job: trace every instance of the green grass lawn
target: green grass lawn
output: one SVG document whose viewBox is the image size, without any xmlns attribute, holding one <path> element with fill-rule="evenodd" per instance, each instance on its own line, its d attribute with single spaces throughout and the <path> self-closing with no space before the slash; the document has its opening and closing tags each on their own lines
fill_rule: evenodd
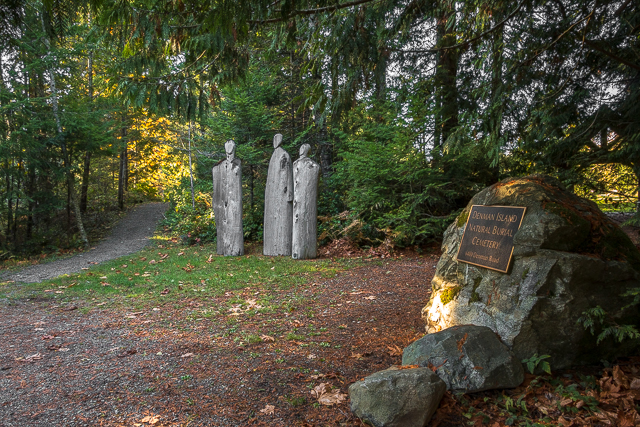
<svg viewBox="0 0 640 427">
<path fill-rule="evenodd" d="M 288 257 L 265 257 L 258 251 L 262 248 L 249 246 L 247 255 L 240 257 L 223 257 L 215 254 L 215 245 L 193 246 L 189 247 L 178 244 L 166 238 L 156 237 L 150 245 L 140 252 L 98 265 L 90 266 L 83 272 L 35 284 L 0 283 L 0 298 L 9 301 L 28 298 L 47 299 L 63 302 L 82 300 L 91 301 L 91 305 L 111 306 L 122 305 L 139 308 L 187 299 L 192 300 L 204 300 L 249 287 L 264 289 L 288 289 L 296 285 L 320 278 L 329 278 L 346 269 L 362 265 L 362 261 L 358 259 L 328 259 L 299 261 Z M 256 301 L 256 305 L 268 307 L 267 301 Z M 238 304 L 245 304 L 245 300 L 238 300 Z"/>
</svg>

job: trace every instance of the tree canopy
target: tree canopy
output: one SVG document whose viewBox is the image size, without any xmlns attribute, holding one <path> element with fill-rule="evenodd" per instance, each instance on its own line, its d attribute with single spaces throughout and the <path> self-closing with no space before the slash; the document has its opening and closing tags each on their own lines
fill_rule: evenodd
<svg viewBox="0 0 640 427">
<path fill-rule="evenodd" d="M 507 176 L 542 172 L 554 175 L 582 196 L 637 208 L 640 173 L 639 135 L 640 9 L 632 0 L 464 1 L 440 0 L 253 0 L 240 2 L 227 0 L 76 0 L 69 2 L 31 0 L 26 2 L 6 1 L 0 7 L 0 120 L 2 191 L 0 246 L 5 253 L 30 247 L 34 250 L 83 241 L 82 225 L 111 204 L 120 208 L 139 196 L 171 197 L 178 211 L 172 224 L 189 234 L 213 237 L 210 214 L 210 171 L 227 139 L 235 139 L 244 165 L 246 237 L 260 240 L 263 189 L 273 133 L 285 135 L 285 146 L 294 155 L 301 143 L 309 143 L 322 170 L 320 206 L 322 236 L 329 238 L 346 233 L 369 244 L 387 237 L 404 246 L 438 239 L 445 225 L 477 190 Z M 66 243 L 46 236 L 52 220 L 66 217 Z M 194 185 L 189 178 L 189 157 Z"/>
</svg>

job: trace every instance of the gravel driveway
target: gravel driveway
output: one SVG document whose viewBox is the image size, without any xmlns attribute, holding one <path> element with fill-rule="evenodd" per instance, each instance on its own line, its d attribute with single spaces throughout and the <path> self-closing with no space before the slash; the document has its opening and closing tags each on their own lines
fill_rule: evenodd
<svg viewBox="0 0 640 427">
<path fill-rule="evenodd" d="M 168 203 L 147 203 L 137 206 L 114 227 L 110 235 L 91 250 L 65 259 L 31 266 L 21 271 L 0 275 L 0 281 L 12 281 L 28 283 L 35 283 L 54 278 L 61 275 L 79 272 L 84 268 L 136 252 L 145 247 L 148 243 L 164 213 L 168 208 Z"/>
</svg>

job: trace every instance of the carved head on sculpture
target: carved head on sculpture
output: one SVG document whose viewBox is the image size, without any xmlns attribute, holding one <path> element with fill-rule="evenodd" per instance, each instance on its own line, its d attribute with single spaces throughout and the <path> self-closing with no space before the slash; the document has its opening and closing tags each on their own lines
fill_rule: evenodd
<svg viewBox="0 0 640 427">
<path fill-rule="evenodd" d="M 277 134 L 274 136 L 273 143 L 274 149 L 278 148 L 282 143 L 283 136 L 281 135 L 283 134 Z"/>
<path fill-rule="evenodd" d="M 308 154 L 311 148 L 311 146 L 310 145 L 305 143 L 301 146 L 299 151 L 300 157 L 301 158 L 307 157 Z"/>
<path fill-rule="evenodd" d="M 228 140 L 225 144 L 225 149 L 227 157 L 227 160 L 230 162 L 234 160 L 235 158 L 235 144 L 233 140 Z"/>
</svg>

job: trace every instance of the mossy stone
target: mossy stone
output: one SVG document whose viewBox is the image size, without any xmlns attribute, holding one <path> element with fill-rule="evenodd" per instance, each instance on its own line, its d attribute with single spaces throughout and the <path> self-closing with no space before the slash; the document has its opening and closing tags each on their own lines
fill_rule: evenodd
<svg viewBox="0 0 640 427">
<path fill-rule="evenodd" d="M 444 290 L 440 295 L 440 299 L 443 305 L 445 305 L 454 300 L 459 293 L 461 288 L 460 286 L 456 286 Z"/>
<path fill-rule="evenodd" d="M 458 228 L 462 227 L 466 224 L 469 217 L 469 215 L 470 209 L 466 209 L 458 216 L 457 221 L 457 226 Z"/>
<path fill-rule="evenodd" d="M 459 325 L 480 325 L 489 327 L 512 349 L 518 360 L 529 358 L 535 353 L 551 355 L 549 362 L 555 370 L 581 364 L 588 364 L 621 356 L 632 356 L 638 352 L 637 341 L 633 351 L 624 343 L 613 342 L 598 346 L 597 338 L 577 322 L 585 311 L 599 305 L 620 324 L 640 325 L 640 311 L 625 308 L 631 301 L 626 292 L 640 285 L 640 253 L 623 231 L 591 201 L 579 197 L 567 190 L 555 179 L 543 176 L 531 176 L 502 181 L 477 193 L 444 234 L 441 257 L 432 282 L 437 287 L 422 312 L 429 334 Z M 509 273 L 503 273 L 459 262 L 456 257 L 462 236 L 461 227 L 467 222 L 471 205 L 502 206 L 522 206 L 527 208 L 519 230 L 514 237 L 514 250 Z"/>
</svg>

